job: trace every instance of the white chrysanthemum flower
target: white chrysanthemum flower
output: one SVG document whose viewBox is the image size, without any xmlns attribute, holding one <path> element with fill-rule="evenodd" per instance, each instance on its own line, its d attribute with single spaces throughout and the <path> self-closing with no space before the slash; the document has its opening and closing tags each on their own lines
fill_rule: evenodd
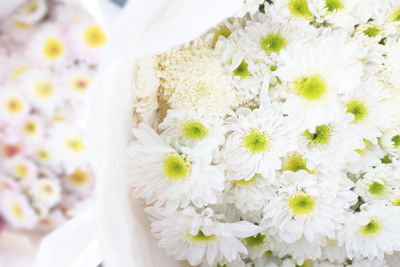
<svg viewBox="0 0 400 267">
<path fill-rule="evenodd" d="M 261 13 L 259 13 L 249 21 L 240 36 L 244 43 L 244 50 L 250 60 L 255 64 L 260 64 L 261 62 L 273 64 L 274 63 L 280 65 L 281 63 L 278 56 L 280 53 L 292 45 L 300 41 L 303 42 L 308 34 L 313 34 L 316 29 L 310 26 L 306 28 L 302 25 L 286 21 L 281 23 L 271 20 L 271 18 Z"/>
<path fill-rule="evenodd" d="M 400 4 L 398 0 L 382 0 L 384 1 L 374 2 L 374 11 L 373 19 L 377 24 L 382 25 L 387 36 L 398 33 L 398 29 L 400 18 Z"/>
<path fill-rule="evenodd" d="M 345 169 L 346 170 L 354 174 L 362 172 L 364 172 L 370 168 L 372 166 L 377 166 L 381 164 L 381 160 L 385 157 L 385 153 L 381 148 L 379 145 L 375 145 L 369 141 L 365 140 L 364 141 L 364 147 L 359 149 L 354 150 L 359 154 L 361 158 L 359 160 L 346 164 Z"/>
<path fill-rule="evenodd" d="M 233 203 L 242 213 L 246 213 L 252 211 L 256 211 L 260 212 L 264 208 L 268 201 L 272 199 L 274 194 L 270 187 L 270 183 L 268 183 L 268 179 L 256 173 L 251 179 L 247 179 L 235 180 L 229 181 L 228 188 L 225 189 L 225 193 L 228 203 Z"/>
<path fill-rule="evenodd" d="M 68 63 L 68 52 L 69 47 L 68 47 L 64 37 L 64 32 L 61 30 L 59 25 L 51 25 L 47 24 L 42 26 L 41 27 L 34 36 L 29 42 L 28 55 L 36 62 L 41 65 L 50 66 L 58 66 L 63 65 Z"/>
<path fill-rule="evenodd" d="M 308 242 L 318 244 L 326 242 L 326 238 L 335 239 L 335 231 L 341 228 L 341 224 L 347 219 L 347 209 L 357 201 L 355 194 L 350 190 L 351 186 L 346 183 L 336 183 L 321 177 L 319 179 L 315 176 L 303 170 L 300 170 L 295 173 L 290 171 L 284 172 L 276 184 L 277 190 L 276 197 L 264 208 L 264 217 L 262 225 L 273 235 L 277 234 L 285 242 L 292 243 L 297 241 L 304 237 Z"/>
<path fill-rule="evenodd" d="M 41 110 L 47 114 L 52 114 L 55 108 L 59 105 L 62 98 L 62 90 L 59 89 L 60 85 L 58 81 L 54 78 L 54 74 L 44 69 L 43 70 L 39 70 L 31 70 L 23 73 L 19 79 L 21 84 L 22 90 L 26 92 L 27 96 L 35 109 Z"/>
<path fill-rule="evenodd" d="M 15 192 L 8 190 L 3 190 L 0 195 L 0 213 L 2 217 L 14 227 L 18 228 L 31 229 L 36 225 L 38 219 L 33 208 L 30 205 L 27 198 L 23 194 Z"/>
<path fill-rule="evenodd" d="M 158 76 L 159 68 L 159 60 L 157 56 L 145 56 L 137 59 L 136 82 L 136 87 L 134 91 L 135 101 L 134 107 L 136 112 L 142 113 L 147 112 L 153 112 L 155 113 L 158 107 L 158 102 L 157 98 L 160 85 L 160 80 Z"/>
<path fill-rule="evenodd" d="M 47 210 L 54 206 L 60 201 L 61 197 L 61 186 L 59 180 L 56 178 L 42 178 L 35 181 L 29 189 L 29 193 L 33 200 L 34 206 L 41 207 L 45 207 Z"/>
<path fill-rule="evenodd" d="M 351 124 L 355 124 L 359 126 L 361 131 L 359 136 L 377 145 L 377 137 L 381 136 L 381 132 L 389 128 L 393 125 L 394 121 L 393 115 L 396 110 L 394 106 L 389 102 L 387 101 L 389 97 L 389 92 L 384 89 L 382 84 L 376 80 L 376 78 L 372 77 L 362 83 L 360 87 L 346 93 L 342 99 L 343 103 L 347 109 L 347 113 L 353 114 L 354 118 Z"/>
<path fill-rule="evenodd" d="M 266 7 L 266 10 L 271 10 L 270 13 L 278 13 L 281 18 L 286 21 L 289 20 L 297 20 L 303 22 L 305 25 L 315 18 L 315 16 L 310 10 L 310 6 L 308 0 L 275 0 L 273 5 Z"/>
<path fill-rule="evenodd" d="M 223 125 L 223 120 L 216 114 L 204 110 L 192 111 L 194 110 L 181 111 L 170 109 L 162 123 L 159 125 L 159 129 L 162 131 L 161 135 L 165 140 L 169 140 L 174 142 L 178 141 L 182 146 L 192 146 L 204 141 L 211 139 L 215 140 L 216 150 L 220 144 L 224 144 L 226 130 Z"/>
<path fill-rule="evenodd" d="M 369 6 L 374 3 L 367 0 L 308 0 L 310 11 L 317 17 L 317 21 L 323 21 L 336 28 L 344 28 L 350 30 L 356 25 L 367 22 L 371 18 L 372 12 L 372 8 Z"/>
<path fill-rule="evenodd" d="M 106 43 L 107 38 L 101 27 L 93 22 L 89 20 L 82 20 L 77 23 L 73 23 L 68 30 L 68 36 L 70 39 L 72 53 L 73 53 L 75 57 L 89 64 L 97 63 L 100 59 L 102 51 Z"/>
<path fill-rule="evenodd" d="M 281 168 L 281 158 L 288 152 L 294 150 L 295 146 L 295 135 L 292 129 L 287 125 L 286 120 L 282 114 L 278 103 L 274 103 L 267 107 L 262 107 L 253 111 L 247 108 L 242 108 L 237 110 L 235 115 L 226 119 L 226 128 L 231 132 L 227 138 L 222 152 L 228 169 L 228 178 L 233 180 L 250 179 L 256 174 L 260 174 L 265 177 L 270 181 L 274 181 L 275 177 L 275 171 Z"/>
<path fill-rule="evenodd" d="M 356 259 L 352 261 L 352 264 L 348 265 L 345 266 L 347 267 L 390 267 L 390 266 L 385 259 Z"/>
<path fill-rule="evenodd" d="M 400 188 L 395 188 L 393 191 L 393 193 L 389 203 L 390 204 L 393 206 L 400 206 Z"/>
<path fill-rule="evenodd" d="M 264 3 L 266 1 L 264 0 L 243 0 L 242 8 L 233 16 L 240 17 L 241 17 L 247 14 L 247 13 L 252 14 L 256 13 L 259 9 L 260 5 Z"/>
<path fill-rule="evenodd" d="M 37 178 L 38 173 L 37 172 L 37 167 L 35 163 L 30 160 L 26 158 L 20 157 L 13 157 L 2 164 L 5 172 L 10 176 L 12 177 L 24 186 L 28 186 L 34 182 Z"/>
<path fill-rule="evenodd" d="M 300 137 L 299 141 L 301 148 L 305 151 L 304 156 L 305 159 L 316 164 L 320 164 L 327 168 L 335 170 L 350 162 L 354 162 L 359 160 L 360 156 L 356 151 L 356 149 L 360 149 L 364 147 L 364 145 L 359 127 L 351 123 L 353 116 L 344 112 L 337 115 L 334 121 L 317 126 L 314 131 L 305 130 Z"/>
<path fill-rule="evenodd" d="M 366 172 L 362 178 L 357 181 L 355 191 L 365 202 L 369 203 L 377 201 L 390 201 L 393 195 L 393 190 L 396 188 L 400 188 L 400 177 L 399 173 L 395 171 L 391 165 L 385 164 L 382 164 L 370 169 Z"/>
<path fill-rule="evenodd" d="M 224 260 L 231 262 L 240 259 L 240 254 L 247 254 L 247 250 L 239 239 L 248 237 L 257 234 L 260 228 L 246 221 L 231 223 L 221 223 L 213 218 L 213 211 L 207 207 L 201 214 L 196 213 L 194 209 L 190 207 L 181 211 L 177 211 L 161 215 L 160 219 L 153 221 L 151 224 L 152 231 L 159 240 L 159 245 L 166 250 L 166 254 L 172 256 L 177 260 L 186 260 L 192 265 L 197 265 L 206 261 L 210 266 Z"/>
<path fill-rule="evenodd" d="M 33 148 L 32 153 L 32 158 L 38 163 L 45 166 L 53 166 L 60 158 L 61 157 L 57 154 L 57 150 L 53 145 L 46 142 L 41 142 L 43 143 L 38 144 Z"/>
<path fill-rule="evenodd" d="M 337 102 L 337 94 L 345 92 L 353 89 L 359 85 L 363 69 L 362 63 L 358 59 L 358 49 L 355 43 L 350 41 L 346 33 L 340 31 L 332 33 L 324 30 L 323 35 L 312 41 L 302 44 L 296 44 L 288 47 L 286 51 L 282 51 L 280 55 L 283 61 L 283 66 L 277 69 L 277 75 L 281 81 L 287 82 L 292 94 L 286 101 L 283 106 L 284 113 L 288 114 L 290 118 L 299 124 L 300 129 L 307 129 L 312 130 L 316 126 L 324 123 L 327 121 L 335 119 L 340 110 Z"/>
<path fill-rule="evenodd" d="M 398 226 L 398 220 L 400 211 L 398 207 L 386 206 L 382 203 L 377 203 L 371 206 L 365 204 L 361 206 L 361 211 L 350 216 L 346 222 L 344 228 L 339 234 L 338 239 L 340 245 L 344 244 L 349 258 L 358 257 L 367 257 L 368 259 L 372 259 L 376 258 L 383 259 L 385 254 L 391 254 L 396 250 L 400 250 L 400 229 Z"/>
<path fill-rule="evenodd" d="M 168 52 L 160 56 L 160 73 L 161 85 L 164 90 L 163 97 L 174 109 L 206 109 L 217 113 L 223 116 L 239 103 L 238 102 L 235 91 L 232 86 L 230 77 L 226 75 L 220 62 L 215 56 L 212 50 L 203 43 L 199 43 Z"/>
<path fill-rule="evenodd" d="M 0 119 L 13 123 L 17 118 L 17 120 L 23 118 L 30 110 L 30 106 L 25 97 L 20 91 L 8 89 L 4 90 L 4 88 L 0 93 Z"/>
<path fill-rule="evenodd" d="M 254 55 L 250 54 L 245 47 L 246 39 L 241 36 L 241 31 L 235 31 L 226 38 L 220 38 L 216 44 L 215 49 L 216 56 L 219 58 L 227 73 L 233 77 L 233 84 L 237 91 L 238 97 L 241 105 L 255 98 L 260 94 L 260 90 L 264 81 L 268 75 L 268 69 L 267 62 L 261 60 L 257 61 L 253 60 Z"/>
<path fill-rule="evenodd" d="M 398 127 L 393 127 L 383 133 L 379 141 L 382 148 L 391 155 L 399 159 L 400 155 L 400 128 Z"/>
<path fill-rule="evenodd" d="M 223 189 L 223 185 L 225 178 L 223 172 L 219 167 L 211 165 L 212 157 L 211 151 L 215 146 L 215 141 L 203 142 L 191 147 L 180 146 L 172 147 L 165 142 L 157 133 L 148 126 L 144 124 L 140 124 L 138 129 L 134 129 L 133 133 L 137 140 L 132 143 L 128 150 L 128 155 L 130 159 L 131 173 L 130 183 L 135 189 L 136 195 L 145 199 L 148 204 L 154 203 L 158 206 L 165 204 L 173 209 L 180 207 L 185 207 L 192 203 L 198 207 L 217 202 L 217 196 Z"/>
<path fill-rule="evenodd" d="M 17 10 L 12 16 L 13 17 L 15 21 L 26 24 L 33 24 L 39 22 L 46 14 L 48 10 L 48 6 L 47 5 L 46 0 L 30 0 L 25 3 L 19 8 Z"/>
<path fill-rule="evenodd" d="M 271 237 L 264 233 L 261 232 L 257 234 L 244 239 L 244 244 L 246 245 L 248 252 L 248 257 L 254 261 L 255 260 L 259 258 L 264 257 L 262 256 L 270 251 L 273 251 L 274 245 L 274 241 Z"/>
</svg>

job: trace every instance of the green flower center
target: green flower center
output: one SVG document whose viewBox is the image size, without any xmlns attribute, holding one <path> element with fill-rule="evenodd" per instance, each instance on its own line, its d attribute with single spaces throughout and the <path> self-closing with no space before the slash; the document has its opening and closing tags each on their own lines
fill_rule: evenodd
<svg viewBox="0 0 400 267">
<path fill-rule="evenodd" d="M 189 233 L 187 234 L 189 237 L 191 241 L 201 243 L 205 243 L 210 242 L 216 240 L 216 236 L 214 234 L 207 236 L 200 230 L 199 231 L 197 235 L 192 235 Z"/>
<path fill-rule="evenodd" d="M 394 10 L 391 16 L 391 18 L 390 18 L 392 22 L 400 21 L 400 8 L 396 8 L 398 9 Z"/>
<path fill-rule="evenodd" d="M 392 203 L 393 206 L 400 206 L 400 197 L 396 197 L 396 198 Z"/>
<path fill-rule="evenodd" d="M 305 171 L 310 172 L 307 168 L 305 159 L 304 159 L 299 155 L 295 154 L 295 155 L 290 156 L 284 163 L 283 169 L 286 170 L 293 171 L 291 172 L 296 172 L 300 170 L 307 170 Z"/>
<path fill-rule="evenodd" d="M 363 235 L 367 235 L 368 236 L 377 234 L 381 229 L 381 225 L 375 220 L 371 219 L 369 223 L 360 227 L 360 231 Z"/>
<path fill-rule="evenodd" d="M 396 149 L 397 148 L 400 146 L 400 135 L 395 135 L 397 136 L 393 136 L 391 140 L 393 143 Z"/>
<path fill-rule="evenodd" d="M 310 260 L 305 260 L 307 261 L 303 261 L 305 262 L 301 265 L 296 264 L 295 267 L 313 267 L 314 265 L 312 261 Z"/>
<path fill-rule="evenodd" d="M 174 181 L 183 180 L 187 178 L 188 178 L 191 168 L 190 163 L 184 156 L 177 153 L 169 153 L 164 161 L 164 172 L 170 181 Z"/>
<path fill-rule="evenodd" d="M 265 151 L 268 147 L 268 142 L 269 144 L 268 137 L 254 129 L 244 137 L 244 147 L 249 151 L 253 153 L 256 153 Z"/>
<path fill-rule="evenodd" d="M 181 128 L 182 134 L 186 139 L 196 140 L 200 140 L 203 139 L 207 136 L 208 132 L 207 128 L 201 123 L 193 120 L 189 120 L 191 121 L 186 121 L 183 125 L 182 130 Z"/>
<path fill-rule="evenodd" d="M 314 75 L 297 78 L 295 79 L 294 92 L 301 96 L 303 98 L 310 101 L 317 100 L 319 100 L 326 94 L 327 90 L 326 82 L 322 76 L 318 74 L 314 74 Z"/>
<path fill-rule="evenodd" d="M 369 193 L 373 194 L 374 195 L 378 195 L 382 193 L 384 191 L 385 187 L 384 185 L 375 181 L 373 182 L 369 185 L 369 190 L 368 188 Z"/>
<path fill-rule="evenodd" d="M 301 193 L 297 194 L 297 195 L 290 197 L 289 202 L 289 206 L 293 213 L 297 215 L 308 215 L 314 210 L 315 202 L 314 198 L 311 196 Z"/>
<path fill-rule="evenodd" d="M 244 61 L 242 61 L 238 67 L 233 71 L 233 75 L 235 76 L 239 76 L 243 79 L 249 76 L 250 74 L 250 72 L 248 70 L 248 64 Z"/>
<path fill-rule="evenodd" d="M 291 13 L 296 17 L 300 17 L 306 19 L 310 19 L 312 18 L 312 14 L 309 9 L 308 6 L 307 0 L 289 0 L 288 3 L 288 8 Z"/>
<path fill-rule="evenodd" d="M 389 156 L 390 155 L 385 155 L 384 157 L 380 159 L 382 161 L 380 162 L 384 164 L 388 164 L 392 163 L 392 161 Z"/>
<path fill-rule="evenodd" d="M 217 263 L 217 266 L 215 267 L 229 267 L 225 264 Z"/>
<path fill-rule="evenodd" d="M 363 102 L 357 100 L 353 100 L 346 104 L 348 114 L 349 113 L 351 113 L 354 115 L 354 119 L 353 122 L 358 122 L 363 119 L 365 118 L 368 113 L 368 110 L 366 106 Z"/>
<path fill-rule="evenodd" d="M 212 42 L 212 47 L 214 48 L 218 40 L 219 36 L 224 36 L 222 37 L 228 38 L 231 34 L 232 33 L 230 29 L 225 25 L 224 25 L 220 27 L 217 32 L 215 32 Z"/>
<path fill-rule="evenodd" d="M 248 245 L 251 246 L 257 246 L 263 244 L 265 239 L 265 235 L 264 235 L 260 233 L 259 232 L 256 236 L 252 236 L 245 239 Z"/>
<path fill-rule="evenodd" d="M 380 29 L 376 27 L 369 27 L 362 32 L 369 37 L 374 38 L 372 37 L 376 37 L 380 32 Z"/>
<path fill-rule="evenodd" d="M 326 7 L 329 12 L 333 12 L 333 11 L 342 9 L 344 8 L 344 4 L 339 0 L 326 0 Z"/>
<path fill-rule="evenodd" d="M 260 174 L 256 174 L 249 180 L 242 179 L 240 180 L 233 180 L 232 183 L 238 186 L 245 187 L 252 185 L 254 185 L 256 181 L 256 179 L 259 175 Z"/>
<path fill-rule="evenodd" d="M 365 144 L 364 149 L 357 149 L 355 150 L 358 154 L 362 156 L 363 155 L 364 155 L 370 150 L 373 145 L 371 142 L 365 139 L 363 139 L 364 143 Z"/>
<path fill-rule="evenodd" d="M 262 38 L 260 44 L 263 50 L 267 53 L 279 53 L 281 49 L 285 48 L 287 44 L 287 42 L 285 38 L 279 33 L 271 33 L 266 36 L 267 37 Z"/>
<path fill-rule="evenodd" d="M 316 129 L 315 133 L 310 133 L 307 129 L 304 133 L 306 137 L 310 142 L 311 144 L 315 145 L 319 145 L 324 144 L 329 142 L 330 138 L 330 134 L 331 130 L 329 126 L 330 125 L 319 125 L 321 126 L 317 126 Z"/>
</svg>

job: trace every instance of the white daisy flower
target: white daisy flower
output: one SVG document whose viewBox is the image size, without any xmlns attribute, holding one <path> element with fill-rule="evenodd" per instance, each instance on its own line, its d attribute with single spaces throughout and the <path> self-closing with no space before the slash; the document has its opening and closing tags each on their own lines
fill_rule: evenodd
<svg viewBox="0 0 400 267">
<path fill-rule="evenodd" d="M 363 138 L 377 145 L 377 137 L 381 136 L 381 131 L 389 128 L 394 123 L 393 118 L 393 114 L 395 110 L 388 100 L 389 96 L 389 92 L 385 91 L 382 84 L 376 80 L 376 78 L 372 77 L 367 80 L 359 87 L 345 94 L 342 100 L 347 109 L 347 113 L 353 114 L 354 118 L 351 124 L 355 124 L 359 126 L 361 131 L 360 133 Z"/>
<path fill-rule="evenodd" d="M 374 13 L 373 18 L 376 23 L 382 25 L 386 34 L 387 35 L 396 34 L 394 33 L 398 32 L 398 27 L 400 19 L 400 3 L 396 0 L 383 0 L 385 1 L 380 1 L 373 4 L 377 4 L 376 5 L 374 9 Z"/>
<path fill-rule="evenodd" d="M 295 147 L 293 130 L 287 124 L 286 120 L 281 113 L 279 104 L 274 103 L 267 107 L 262 107 L 253 111 L 247 108 L 241 108 L 237 110 L 235 115 L 226 119 L 226 127 L 230 133 L 227 137 L 223 151 L 222 151 L 228 171 L 228 177 L 233 180 L 250 179 L 256 174 L 260 174 L 265 177 L 270 181 L 275 180 L 275 171 L 281 168 L 281 158 L 288 152 L 294 150 Z"/>
<path fill-rule="evenodd" d="M 280 17 L 285 20 L 296 20 L 304 22 L 304 25 L 315 18 L 315 16 L 310 10 L 310 6 L 308 0 L 275 0 L 272 6 L 266 8 L 266 10 L 271 9 L 271 13 L 278 13 Z"/>
<path fill-rule="evenodd" d="M 44 122 L 41 117 L 34 115 L 29 115 L 24 118 L 21 122 L 20 127 L 20 132 L 22 132 L 23 136 L 32 142 L 38 143 L 37 142 L 43 137 L 45 129 L 44 128 Z"/>
<path fill-rule="evenodd" d="M 28 24 L 33 24 L 39 22 L 46 14 L 48 10 L 48 6 L 47 5 L 46 0 L 29 0 L 20 7 L 17 10 L 12 16 L 15 20 L 21 23 Z"/>
<path fill-rule="evenodd" d="M 32 157 L 38 164 L 46 166 L 54 166 L 60 158 L 60 157 L 57 153 L 56 149 L 53 145 L 46 142 L 43 142 L 38 144 L 33 148 L 32 153 Z"/>
<path fill-rule="evenodd" d="M 61 186 L 59 180 L 56 178 L 42 178 L 35 181 L 29 189 L 29 193 L 32 198 L 34 206 L 41 207 L 45 207 L 47 210 L 54 206 L 60 201 L 61 197 Z"/>
<path fill-rule="evenodd" d="M 393 193 L 389 203 L 393 206 L 400 206 L 400 188 L 395 188 L 393 191 Z"/>
<path fill-rule="evenodd" d="M 264 233 L 260 232 L 255 235 L 248 237 L 244 239 L 244 244 L 245 244 L 248 251 L 248 257 L 253 260 L 263 257 L 263 255 L 273 250 L 274 246 L 274 241 L 271 237 Z"/>
<path fill-rule="evenodd" d="M 15 192 L 8 190 L 3 190 L 0 195 L 0 213 L 3 218 L 14 227 L 19 228 L 28 229 L 32 229 L 36 224 L 38 219 L 33 208 L 29 204 L 28 200 L 23 194 Z"/>
<path fill-rule="evenodd" d="M 335 239 L 335 231 L 341 228 L 341 224 L 347 219 L 347 209 L 352 205 L 356 203 L 356 195 L 350 191 L 350 187 L 345 184 L 337 185 L 331 181 L 323 179 L 323 176 L 319 179 L 315 176 L 303 170 L 300 170 L 295 173 L 290 171 L 285 172 L 276 183 L 277 189 L 276 197 L 265 207 L 262 226 L 268 229 L 269 233 L 273 235 L 277 234 L 285 242 L 292 243 L 298 241 L 304 236 L 305 240 L 316 245 L 326 242 L 326 238 Z"/>
<path fill-rule="evenodd" d="M 10 176 L 12 177 L 24 186 L 28 186 L 34 182 L 37 178 L 38 174 L 37 171 L 37 167 L 35 163 L 30 160 L 26 158 L 20 157 L 13 157 L 13 158 L 6 161 L 3 164 L 4 171 Z"/>
<path fill-rule="evenodd" d="M 236 89 L 241 104 L 245 103 L 255 98 L 260 94 L 260 90 L 264 81 L 268 75 L 268 68 L 267 63 L 270 60 L 261 60 L 255 61 L 251 53 L 246 52 L 245 46 L 246 38 L 242 38 L 242 31 L 236 31 L 226 38 L 220 38 L 216 44 L 215 48 L 216 56 L 219 58 L 227 73 L 233 77 L 233 84 Z"/>
<path fill-rule="evenodd" d="M 145 199 L 148 204 L 155 203 L 158 207 L 164 204 L 173 209 L 180 207 L 185 207 L 192 203 L 198 207 L 217 202 L 217 195 L 222 192 L 225 178 L 223 172 L 219 167 L 211 165 L 212 155 L 210 153 L 215 146 L 215 141 L 205 142 L 200 143 L 192 147 L 181 146 L 171 147 L 153 130 L 148 126 L 144 124 L 140 124 L 138 129 L 134 129 L 133 133 L 137 140 L 132 143 L 128 150 L 128 155 L 130 159 L 131 173 L 130 183 L 135 189 L 136 195 Z"/>
<path fill-rule="evenodd" d="M 366 172 L 362 178 L 357 181 L 355 191 L 364 201 L 368 203 L 385 200 L 385 201 L 389 201 L 393 195 L 394 188 L 400 188 L 400 177 L 399 173 L 394 170 L 393 167 L 387 164 L 381 164 L 376 167 L 371 168 Z"/>
<path fill-rule="evenodd" d="M 68 36 L 70 39 L 72 54 L 73 52 L 75 57 L 89 64 L 97 63 L 100 59 L 102 51 L 106 43 L 107 39 L 105 34 L 100 26 L 89 20 L 79 21 L 79 23 L 74 23 L 69 27 L 68 32 Z"/>
<path fill-rule="evenodd" d="M 41 65 L 48 66 L 61 66 L 67 64 L 69 57 L 68 58 L 69 48 L 65 39 L 65 34 L 59 25 L 47 24 L 43 24 L 34 36 L 29 42 L 28 52 L 30 57 L 36 62 Z"/>
<path fill-rule="evenodd" d="M 14 122 L 19 119 L 23 118 L 27 114 L 28 114 L 30 110 L 30 106 L 25 97 L 20 91 L 8 89 L 4 90 L 4 89 L 0 91 L 0 119 L 9 122 Z"/>
<path fill-rule="evenodd" d="M 64 81 L 67 91 L 67 95 L 70 101 L 77 105 L 84 104 L 89 94 L 88 95 L 93 75 L 93 72 L 87 67 L 75 67 L 66 71 L 63 75 Z"/>
<path fill-rule="evenodd" d="M 199 111 L 188 110 L 183 112 L 172 109 L 170 109 L 163 121 L 158 127 L 162 131 L 161 136 L 166 140 L 177 141 L 184 146 L 194 146 L 200 142 L 209 140 L 214 138 L 216 147 L 214 148 L 217 149 L 219 145 L 223 144 L 225 140 L 225 134 L 226 130 L 223 126 L 223 120 L 219 118 L 218 114 L 213 113 L 205 110 L 197 110 Z"/>
<path fill-rule="evenodd" d="M 42 111 L 46 114 L 52 114 L 54 110 L 60 103 L 62 96 L 59 82 L 54 79 L 54 74 L 44 69 L 42 70 L 35 69 L 30 71 L 25 72 L 21 75 L 20 80 L 22 90 L 26 92 L 27 96 L 35 108 Z"/>
<path fill-rule="evenodd" d="M 338 239 L 340 245 L 344 245 L 346 249 L 349 258 L 358 257 L 366 257 L 369 259 L 377 258 L 382 260 L 385 254 L 391 254 L 396 250 L 400 250 L 400 228 L 398 227 L 399 207 L 386 206 L 382 203 L 377 203 L 371 206 L 365 204 L 361 206 L 361 211 L 350 216 L 346 222 L 344 228 L 339 234 Z"/>
<path fill-rule="evenodd" d="M 63 187 L 67 190 L 74 193 L 75 194 L 77 194 L 85 196 L 89 194 L 93 188 L 94 180 L 94 176 L 90 168 L 76 168 L 74 171 L 70 172 L 64 177 L 63 182 Z"/>
<path fill-rule="evenodd" d="M 225 191 L 226 198 L 228 203 L 233 203 L 242 213 L 246 213 L 250 211 L 256 211 L 260 212 L 264 208 L 268 201 L 272 199 L 274 194 L 270 187 L 270 183 L 268 183 L 266 178 L 256 173 L 251 179 L 247 179 L 235 180 L 229 181 L 228 187 Z"/>
<path fill-rule="evenodd" d="M 288 47 L 286 51 L 282 51 L 280 55 L 283 61 L 283 65 L 277 71 L 277 75 L 281 81 L 287 82 L 292 94 L 286 101 L 283 106 L 284 113 L 288 114 L 291 119 L 296 121 L 301 129 L 306 129 L 313 130 L 314 127 L 327 121 L 335 119 L 340 110 L 337 101 L 337 94 L 345 92 L 353 89 L 359 85 L 363 69 L 362 63 L 357 60 L 358 52 L 357 45 L 349 40 L 346 33 L 340 31 L 332 33 L 328 31 L 324 31 L 322 35 L 313 41 L 302 44 L 296 44 Z"/>
<path fill-rule="evenodd" d="M 382 148 L 391 155 L 399 159 L 400 155 L 400 128 L 398 127 L 394 127 L 384 132 L 383 133 L 379 141 Z"/>
<path fill-rule="evenodd" d="M 316 164 L 320 164 L 329 169 L 336 170 L 348 163 L 357 161 L 360 159 L 360 155 L 355 150 L 365 147 L 361 135 L 360 129 L 357 125 L 351 124 L 353 116 L 344 112 L 337 115 L 334 121 L 328 122 L 325 124 L 319 125 L 312 131 L 307 130 L 302 133 L 299 139 L 301 149 L 304 150 L 304 158 Z"/>
<path fill-rule="evenodd" d="M 85 163 L 88 157 L 88 149 L 86 141 L 83 135 L 81 130 L 65 123 L 57 123 L 50 131 L 50 143 L 51 141 L 50 149 L 57 151 L 53 155 L 59 156 L 59 158 L 54 160 L 61 160 L 67 169 L 72 169 Z"/>
<path fill-rule="evenodd" d="M 152 231 L 159 240 L 158 244 L 166 250 L 166 254 L 172 256 L 177 260 L 187 260 L 192 265 L 197 265 L 202 262 L 206 262 L 210 265 L 215 264 L 223 260 L 230 262 L 240 259 L 241 254 L 247 254 L 246 248 L 239 239 L 248 237 L 254 235 L 259 231 L 259 227 L 245 221 L 230 223 L 221 223 L 213 218 L 213 211 L 207 207 L 201 214 L 196 213 L 193 208 L 187 208 L 183 210 L 165 214 L 158 220 L 153 221 L 151 224 Z"/>
<path fill-rule="evenodd" d="M 379 145 L 375 145 L 369 141 L 364 139 L 364 147 L 359 149 L 354 150 L 359 154 L 361 158 L 359 160 L 346 164 L 345 169 L 346 170 L 354 174 L 362 172 L 364 172 L 370 168 L 372 166 L 377 166 L 381 164 L 381 160 L 385 157 L 385 153 L 381 148 Z"/>
</svg>

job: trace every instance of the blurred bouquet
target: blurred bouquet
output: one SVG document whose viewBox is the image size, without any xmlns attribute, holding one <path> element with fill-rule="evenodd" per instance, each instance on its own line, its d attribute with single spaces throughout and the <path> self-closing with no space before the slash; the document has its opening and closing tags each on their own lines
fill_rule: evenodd
<svg viewBox="0 0 400 267">
<path fill-rule="evenodd" d="M 54 1 L 30 0 L 0 22 L 0 204 L 0 220 L 13 228 L 44 231 L 53 229 L 72 216 L 78 204 L 92 193 L 94 179 L 88 159 L 87 145 L 84 134 L 85 130 L 82 121 L 85 116 L 90 83 L 97 66 L 102 48 L 106 42 L 106 38 L 100 27 L 95 23 L 83 9 L 77 6 L 62 4 Z"/>
<path fill-rule="evenodd" d="M 128 150 L 131 171 L 130 182 L 135 196 L 146 203 L 153 233 L 167 254 L 195 265 L 219 267 L 308 266 L 388 266 L 384 257 L 400 249 L 400 163 L 400 106 L 399 82 L 400 76 L 400 1 L 336 0 L 276 0 L 272 1 L 246 1 L 243 10 L 199 38 L 163 54 L 139 58 L 136 72 L 134 113 L 139 125 L 133 129 L 134 140 Z"/>
</svg>

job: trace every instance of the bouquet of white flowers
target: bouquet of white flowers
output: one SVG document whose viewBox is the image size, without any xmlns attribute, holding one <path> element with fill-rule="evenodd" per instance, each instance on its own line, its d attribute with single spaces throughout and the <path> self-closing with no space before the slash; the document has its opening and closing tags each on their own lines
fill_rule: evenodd
<svg viewBox="0 0 400 267">
<path fill-rule="evenodd" d="M 232 15 L 235 7 L 227 7 L 226 13 L 211 13 L 204 28 L 199 27 L 177 40 L 186 42 L 178 46 L 173 41 L 178 30 L 160 33 L 166 43 L 147 48 L 141 44 L 162 39 L 151 34 L 163 23 L 168 23 L 171 15 L 167 9 L 146 32 L 134 31 L 132 53 L 124 62 L 130 75 L 122 74 L 116 82 L 126 88 L 115 91 L 110 102 L 120 99 L 123 107 L 130 101 L 128 109 L 108 107 L 108 115 L 97 119 L 117 119 L 122 112 L 133 112 L 133 118 L 124 116 L 119 122 L 110 121 L 110 127 L 125 129 L 132 125 L 134 141 L 128 147 L 129 172 L 126 176 L 133 193 L 132 209 L 139 215 L 142 204 L 148 216 L 151 231 L 166 254 L 193 265 L 220 267 L 309 266 L 389 266 L 385 256 L 400 250 L 400 230 L 398 222 L 400 215 L 400 114 L 399 101 L 400 1 L 294 0 L 246 1 L 242 10 L 205 33 L 206 28 L 216 23 L 216 18 Z M 128 132 L 115 136 L 117 149 L 105 145 L 102 155 L 112 152 L 116 160 L 109 163 L 104 175 L 125 176 L 119 161 L 124 152 L 120 145 L 128 138 Z M 146 221 L 139 217 L 126 219 L 125 225 L 134 229 L 138 239 L 149 240 L 140 230 L 147 230 Z M 99 186 L 104 191 L 124 192 L 125 181 L 117 180 L 111 187 Z M 107 225 L 103 228 L 113 232 L 114 238 L 134 232 L 118 233 Z M 116 211 L 108 214 L 116 221 L 125 217 Z M 121 200 L 121 208 L 126 210 L 126 202 Z M 125 85 L 133 81 L 128 92 Z M 121 247 L 131 242 L 122 240 Z M 109 208 L 106 200 L 99 201 Z M 177 12 L 182 20 L 188 18 Z"/>
</svg>

